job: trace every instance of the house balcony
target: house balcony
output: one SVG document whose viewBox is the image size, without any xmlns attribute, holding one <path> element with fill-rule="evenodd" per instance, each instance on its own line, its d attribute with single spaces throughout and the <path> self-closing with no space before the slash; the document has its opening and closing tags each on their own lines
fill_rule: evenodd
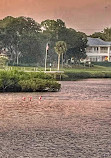
<svg viewBox="0 0 111 158">
<path fill-rule="evenodd" d="M 100 57 L 104 56 L 108 56 L 108 53 L 86 53 L 87 56 L 102 56 Z"/>
</svg>

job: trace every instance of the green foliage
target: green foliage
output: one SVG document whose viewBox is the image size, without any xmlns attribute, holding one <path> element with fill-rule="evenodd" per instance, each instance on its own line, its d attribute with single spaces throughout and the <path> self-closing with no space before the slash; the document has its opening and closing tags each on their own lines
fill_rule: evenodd
<svg viewBox="0 0 111 158">
<path fill-rule="evenodd" d="M 111 78 L 111 73 L 109 72 L 104 71 L 100 72 L 94 71 L 96 72 L 92 72 L 91 74 L 93 79 L 94 78 Z"/>
<path fill-rule="evenodd" d="M 45 79 L 49 80 L 53 79 L 52 75 L 41 72 L 36 73 L 34 72 L 33 72 L 30 74 L 32 78 L 34 78 Z"/>
<path fill-rule="evenodd" d="M 65 71 L 65 75 L 68 75 L 64 78 L 62 79 L 65 80 L 77 80 L 91 78 L 111 78 L 111 71 L 107 69 L 106 70 L 103 66 L 102 68 L 96 67 L 98 68 L 94 68 L 82 69 L 76 69 L 78 68 L 74 69 L 70 69 Z"/>
<path fill-rule="evenodd" d="M 56 20 L 58 21 L 52 20 L 46 20 L 41 23 L 41 25 L 42 25 L 44 29 L 43 33 L 46 37 L 48 41 L 50 41 L 51 48 L 49 49 L 51 49 L 50 52 L 51 50 L 50 56 L 51 60 L 55 61 L 53 60 L 56 58 L 56 54 L 52 53 L 54 52 L 53 46 L 54 48 L 55 43 L 58 41 L 64 41 L 67 45 L 67 51 L 64 55 L 66 59 L 71 59 L 69 58 L 74 57 L 75 63 L 78 60 L 82 59 L 80 58 L 85 58 L 86 56 L 85 47 L 86 49 L 87 43 L 87 38 L 85 34 L 86 33 L 78 32 L 74 31 L 76 30 L 69 28 L 71 29 L 66 28 L 65 24 L 62 20 L 58 19 Z"/>
<path fill-rule="evenodd" d="M 106 62 L 108 61 L 104 62 L 93 62 L 94 65 L 104 66 L 107 67 L 111 67 L 111 62 Z"/>
<path fill-rule="evenodd" d="M 57 34 L 57 32 L 60 30 L 58 29 L 65 28 L 65 24 L 61 19 L 57 19 L 57 21 L 53 20 L 48 20 L 50 19 L 43 21 L 41 23 L 42 28 L 43 27 L 45 31 L 49 31 L 53 32 Z"/>
<path fill-rule="evenodd" d="M 67 50 L 67 46 L 65 42 L 63 41 L 58 41 L 57 43 L 56 41 L 56 46 L 54 47 L 55 51 L 58 55 L 62 55 L 63 52 L 64 54 Z"/>
<path fill-rule="evenodd" d="M 27 17 L 18 17 L 16 18 L 9 16 L 0 21 L 0 49 L 4 48 L 8 48 L 6 50 L 7 56 L 8 54 L 10 61 L 9 59 L 10 64 L 16 65 L 23 64 L 31 64 L 36 63 L 36 65 L 44 66 L 45 50 L 46 43 L 49 42 L 50 44 L 50 49 L 48 52 L 47 64 L 49 62 L 56 63 L 57 54 L 55 53 L 54 48 L 56 42 L 59 41 L 64 41 L 67 45 L 67 50 L 68 48 L 67 54 L 67 58 L 75 57 L 75 60 L 77 55 L 80 56 L 77 58 L 80 58 L 84 56 L 85 52 L 86 42 L 85 38 L 85 34 L 78 32 L 77 33 L 74 29 L 70 29 L 66 28 L 65 24 L 61 19 L 53 20 L 46 20 L 41 22 L 41 24 L 40 24 L 36 22 L 31 18 Z M 45 28 L 43 30 L 43 32 L 41 28 Z"/>
<path fill-rule="evenodd" d="M 58 41 L 57 43 L 56 41 L 56 46 L 54 47 L 55 51 L 58 55 L 58 71 L 60 68 L 60 57 L 62 54 L 62 61 L 63 63 L 63 55 L 67 50 L 67 46 L 65 42 L 63 41 Z M 63 65 L 64 64 L 62 64 L 62 65 Z"/>
<path fill-rule="evenodd" d="M 1 71 L 0 74 L 0 91 L 3 92 L 11 92 L 9 91 L 13 92 L 24 91 L 28 92 L 39 91 L 58 91 L 60 88 L 60 84 L 55 81 L 53 81 L 51 76 L 47 74 L 43 73 L 28 73 L 16 71 Z"/>
<path fill-rule="evenodd" d="M 41 42 L 39 34 L 40 34 L 40 24 L 36 23 L 33 19 L 24 17 L 12 18 L 14 17 L 6 17 L 6 18 L 0 21 L 0 35 L 1 47 L 6 48 L 7 48 L 7 54 L 9 55 L 11 62 L 15 63 L 18 65 L 20 61 L 26 63 L 30 63 L 37 62 L 39 59 L 40 61 L 40 55 L 42 58 L 42 52 L 40 49 L 40 42 Z"/>
<path fill-rule="evenodd" d="M 22 53 L 21 60 L 22 63 L 40 63 L 40 60 L 43 64 L 43 58 L 42 60 L 43 55 L 41 47 L 42 47 L 41 39 L 39 39 L 39 35 L 37 32 L 35 35 L 31 34 L 32 35 L 27 34 L 23 34 L 21 37 L 19 44 L 19 49 Z"/>
<path fill-rule="evenodd" d="M 8 61 L 8 57 L 4 56 L 0 56 L 0 68 L 3 68 L 6 64 Z"/>
<path fill-rule="evenodd" d="M 57 56 L 57 55 L 54 50 L 55 43 L 59 40 L 59 37 L 60 33 L 59 33 L 61 29 L 66 28 L 65 24 L 61 19 L 53 20 L 49 20 L 49 19 L 41 22 L 41 27 L 43 30 L 42 35 L 43 35 L 45 40 L 46 40 L 46 43 L 43 44 L 47 45 L 45 44 L 48 43 L 50 43 L 50 48 L 48 52 L 48 62 L 53 61 L 51 62 L 56 62 Z"/>
<path fill-rule="evenodd" d="M 58 82 L 44 80 L 42 79 L 34 78 L 36 79 L 25 80 L 21 80 L 19 83 L 20 87 L 21 85 L 22 91 L 28 92 L 39 91 L 48 91 L 46 90 L 51 91 L 58 91 L 60 88 L 60 84 L 56 83 Z"/>
<path fill-rule="evenodd" d="M 90 36 L 94 38 L 99 38 L 105 41 L 111 41 L 111 28 L 106 28 L 101 32 L 95 32 L 95 33 Z"/>
<path fill-rule="evenodd" d="M 90 35 L 90 37 L 95 38 L 99 38 L 103 40 L 105 40 L 105 37 L 103 33 L 101 32 L 95 32 L 94 34 Z"/>
<path fill-rule="evenodd" d="M 84 33 L 80 32 L 77 32 L 73 29 L 65 29 L 64 32 L 64 36 L 62 37 L 63 39 L 65 35 L 65 40 L 64 40 L 67 44 L 68 49 L 66 53 L 66 59 L 69 59 L 73 57 L 75 64 L 78 60 L 79 62 L 81 58 L 86 58 L 86 53 L 85 49 L 87 46 L 87 37 Z"/>
<path fill-rule="evenodd" d="M 72 80 L 85 79 L 93 77 L 92 76 L 90 72 L 66 72 L 65 74 L 68 76 L 63 80 Z"/>
<path fill-rule="evenodd" d="M 0 91 L 4 91 L 2 92 L 10 90 L 11 91 L 17 91 L 18 88 L 18 91 L 20 87 L 19 87 L 18 83 L 19 79 L 16 73 L 15 75 L 14 72 L 10 71 L 10 72 L 1 71 L 3 72 L 0 72 Z"/>
</svg>

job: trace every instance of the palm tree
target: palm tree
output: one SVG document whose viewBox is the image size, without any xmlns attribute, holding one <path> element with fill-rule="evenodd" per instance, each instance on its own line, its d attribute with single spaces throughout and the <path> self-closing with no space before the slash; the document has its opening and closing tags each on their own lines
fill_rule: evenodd
<svg viewBox="0 0 111 158">
<path fill-rule="evenodd" d="M 58 41 L 57 43 L 56 41 L 56 46 L 54 47 L 55 51 L 58 55 L 58 72 L 60 69 L 60 56 L 62 55 L 63 57 L 63 54 L 67 51 L 67 47 L 65 42 L 63 41 Z M 62 62 L 63 62 L 63 61 L 62 60 Z"/>
</svg>

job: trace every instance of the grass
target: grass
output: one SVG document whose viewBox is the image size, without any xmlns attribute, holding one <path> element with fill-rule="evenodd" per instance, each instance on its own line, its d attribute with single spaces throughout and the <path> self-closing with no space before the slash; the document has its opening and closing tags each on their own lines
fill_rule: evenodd
<svg viewBox="0 0 111 158">
<path fill-rule="evenodd" d="M 4 70 L 2 69 L 7 70 L 12 70 L 25 71 L 45 71 L 45 68 L 43 67 L 29 67 L 15 66 L 7 66 L 1 69 L 0 70 Z M 57 71 L 57 68 L 52 68 L 51 70 L 53 71 Z M 47 68 L 47 71 L 50 71 L 50 69 L 51 68 Z"/>
<path fill-rule="evenodd" d="M 87 72 L 92 71 L 101 71 L 106 70 L 107 71 L 111 71 L 111 67 L 102 66 L 98 65 L 96 65 L 93 67 L 88 68 L 90 67 L 76 66 L 71 67 L 73 68 L 65 68 L 61 69 L 63 68 L 60 69 L 67 72 L 70 71 L 74 71 L 72 72 L 77 71 L 89 71 Z M 23 70 L 28 71 L 43 71 L 46 69 L 43 67 L 29 67 L 15 66 L 8 66 L 4 67 L 5 70 L 18 70 L 25 71 Z M 57 71 L 57 68 L 52 68 L 51 70 L 53 71 Z M 49 71 L 50 69 L 51 68 L 47 68 L 47 71 Z M 1 69 L 3 70 L 3 68 Z"/>
<path fill-rule="evenodd" d="M 89 67 L 91 68 L 87 67 L 82 67 L 80 66 L 76 67 L 76 66 L 72 68 L 69 68 L 63 70 L 66 72 L 70 72 L 68 71 L 72 72 L 76 72 L 74 71 L 80 72 L 80 71 L 84 72 L 85 71 L 89 72 L 96 71 L 111 71 L 111 67 L 108 67 L 95 65 L 94 67 Z"/>
<path fill-rule="evenodd" d="M 102 66 L 98 65 L 94 65 L 94 67 L 88 67 L 78 66 L 74 66 L 71 68 L 67 68 L 61 69 L 59 70 L 64 71 L 64 74 L 62 76 L 62 80 L 74 80 L 88 78 L 111 78 L 111 67 Z M 34 72 L 38 71 L 42 72 L 40 71 L 44 71 L 44 67 L 29 67 L 11 66 L 13 67 L 8 66 L 10 67 L 5 67 L 5 70 L 10 70 L 25 71 L 30 71 Z M 57 76 L 60 75 L 55 73 L 57 79 L 59 80 L 61 78 Z M 57 71 L 57 68 L 52 68 L 52 71 Z M 49 69 L 51 68 L 47 68 L 47 71 L 51 70 Z"/>
<path fill-rule="evenodd" d="M 111 67 L 98 66 L 98 65 L 96 66 L 95 64 L 95 66 L 90 68 L 88 67 L 80 68 L 82 67 L 75 67 L 71 69 L 66 69 L 64 70 L 65 74 L 66 76 L 67 74 L 67 78 L 64 80 L 75 80 L 79 79 L 94 78 L 111 78 Z"/>
</svg>

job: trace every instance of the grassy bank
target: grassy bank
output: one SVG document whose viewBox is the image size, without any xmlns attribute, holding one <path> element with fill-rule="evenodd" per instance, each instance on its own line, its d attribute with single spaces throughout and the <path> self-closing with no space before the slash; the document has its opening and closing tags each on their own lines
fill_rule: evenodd
<svg viewBox="0 0 111 158">
<path fill-rule="evenodd" d="M 51 76 L 51 79 L 62 80 L 67 80 L 67 81 L 83 79 L 92 78 L 111 78 L 111 68 L 110 66 L 105 66 L 95 65 L 92 67 L 76 66 L 75 66 L 71 68 L 67 68 L 61 69 L 59 70 L 64 71 L 64 74 L 59 73 L 48 74 L 42 75 L 45 74 L 40 72 L 44 71 L 44 68 L 42 67 L 19 67 L 21 66 L 6 67 L 5 70 L 9 70 L 6 72 L 14 72 L 19 71 L 19 76 L 21 72 L 22 74 L 24 70 L 25 71 L 30 75 L 31 73 L 31 77 L 30 80 L 31 78 L 32 80 L 34 75 L 37 77 L 34 77 L 34 78 L 38 78 L 37 76 L 37 74 L 40 74 L 38 75 L 42 77 L 38 77 L 40 78 L 38 79 L 43 79 L 43 75 L 45 80 L 45 76 L 47 81 L 47 78 L 46 76 L 50 77 L 48 79 L 48 81 Z M 57 68 L 52 68 L 52 71 L 57 71 Z M 51 69 L 47 68 L 47 71 L 50 73 L 49 70 Z M 20 82 L 22 85 L 23 87 L 23 83 Z M 41 83 L 40 80 L 39 83 Z M 109 63 L 107 64 L 109 65 Z"/>
<path fill-rule="evenodd" d="M 76 80 L 80 79 L 95 78 L 111 78 L 111 67 L 97 66 L 96 66 L 89 68 L 85 68 L 77 67 L 70 69 L 66 69 L 64 70 L 66 77 L 62 78 L 65 80 Z"/>
</svg>

